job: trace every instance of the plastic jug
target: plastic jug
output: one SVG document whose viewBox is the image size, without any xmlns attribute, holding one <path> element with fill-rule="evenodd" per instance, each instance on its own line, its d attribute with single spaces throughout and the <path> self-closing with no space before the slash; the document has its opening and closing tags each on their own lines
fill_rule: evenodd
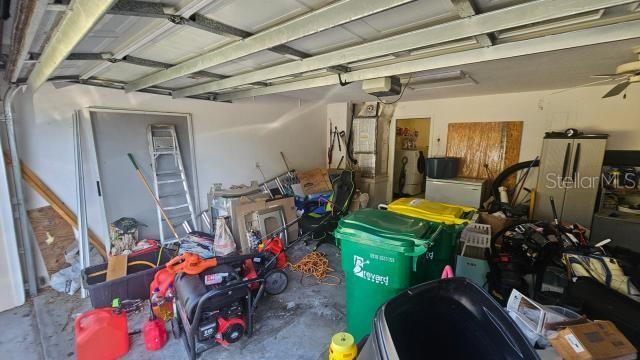
<svg viewBox="0 0 640 360">
<path fill-rule="evenodd" d="M 85 312 L 78 317 L 75 321 L 76 355 L 78 360 L 114 360 L 126 354 L 129 349 L 129 340 L 126 314 L 110 308 L 100 308 Z"/>
<path fill-rule="evenodd" d="M 165 296 L 165 293 L 170 285 L 173 285 L 174 274 L 170 273 L 167 268 L 164 268 L 155 273 L 153 280 L 150 285 L 149 292 L 149 299 L 153 294 L 153 290 L 158 288 L 160 295 Z"/>
</svg>

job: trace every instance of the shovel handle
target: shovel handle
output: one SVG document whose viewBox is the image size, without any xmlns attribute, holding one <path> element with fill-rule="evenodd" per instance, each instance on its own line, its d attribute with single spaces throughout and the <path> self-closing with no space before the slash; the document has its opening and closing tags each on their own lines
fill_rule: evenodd
<svg viewBox="0 0 640 360">
<path fill-rule="evenodd" d="M 138 172 L 139 168 L 132 154 L 131 153 L 127 153 L 127 155 L 129 158 L 134 167 Z"/>
</svg>

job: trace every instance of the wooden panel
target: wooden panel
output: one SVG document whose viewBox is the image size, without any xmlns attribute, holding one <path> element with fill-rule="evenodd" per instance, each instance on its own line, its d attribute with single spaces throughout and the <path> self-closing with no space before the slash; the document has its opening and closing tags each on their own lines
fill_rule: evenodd
<svg viewBox="0 0 640 360">
<path fill-rule="evenodd" d="M 127 275 L 127 265 L 128 255 L 117 255 L 109 257 L 106 277 L 106 281 L 117 279 L 123 277 Z"/>
<path fill-rule="evenodd" d="M 28 216 L 31 222 L 34 233 L 46 265 L 49 274 L 52 274 L 64 268 L 69 266 L 64 257 L 65 250 L 70 247 L 75 241 L 74 232 L 70 225 L 50 206 L 40 207 L 42 208 L 33 209 L 28 211 Z"/>
<path fill-rule="evenodd" d="M 50 204 L 57 213 L 70 225 L 75 228 L 77 227 L 77 220 L 76 216 L 51 190 L 24 162 L 20 161 L 22 176 L 23 181 L 29 185 L 33 189 Z M 89 228 L 88 233 L 89 241 L 105 260 L 107 260 L 107 256 L 105 246 Z M 5 161 L 7 165 L 11 165 L 11 160 L 5 153 Z"/>
<path fill-rule="evenodd" d="M 507 167 L 518 162 L 521 142 L 523 122 L 482 122 L 460 123 L 450 123 L 448 127 L 447 146 L 447 156 L 460 158 L 460 164 L 458 176 L 462 177 L 480 179 L 492 178 L 496 176 Z M 485 167 L 486 163 L 489 172 Z"/>
</svg>

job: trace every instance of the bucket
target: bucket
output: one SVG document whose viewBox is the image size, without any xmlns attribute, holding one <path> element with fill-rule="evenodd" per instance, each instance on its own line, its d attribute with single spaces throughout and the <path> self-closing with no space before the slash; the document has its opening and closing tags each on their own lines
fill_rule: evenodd
<svg viewBox="0 0 640 360">
<path fill-rule="evenodd" d="M 453 178 L 457 176 L 459 160 L 458 158 L 448 157 L 436 157 L 432 158 L 428 158 L 425 160 L 426 174 L 428 178 L 439 179 L 449 178 Z"/>
</svg>

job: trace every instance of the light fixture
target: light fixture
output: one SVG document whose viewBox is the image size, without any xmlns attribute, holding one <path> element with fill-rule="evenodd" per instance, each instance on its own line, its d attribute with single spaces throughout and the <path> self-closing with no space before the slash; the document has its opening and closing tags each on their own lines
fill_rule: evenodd
<svg viewBox="0 0 640 360">
<path fill-rule="evenodd" d="M 497 39 L 506 39 L 517 36 L 543 31 L 553 30 L 561 27 L 579 24 L 600 19 L 604 14 L 606 9 L 601 9 L 599 10 L 593 11 L 559 20 L 552 21 L 534 25 L 530 25 L 519 27 L 514 29 L 501 31 L 497 32 Z"/>
<path fill-rule="evenodd" d="M 477 84 L 477 81 L 463 71 L 458 70 L 452 71 L 421 75 L 414 75 L 411 81 L 408 85 L 408 88 L 415 91 L 420 90 L 440 88 L 455 86 L 469 85 L 473 85 Z M 406 82 L 408 78 L 403 81 Z"/>
</svg>

